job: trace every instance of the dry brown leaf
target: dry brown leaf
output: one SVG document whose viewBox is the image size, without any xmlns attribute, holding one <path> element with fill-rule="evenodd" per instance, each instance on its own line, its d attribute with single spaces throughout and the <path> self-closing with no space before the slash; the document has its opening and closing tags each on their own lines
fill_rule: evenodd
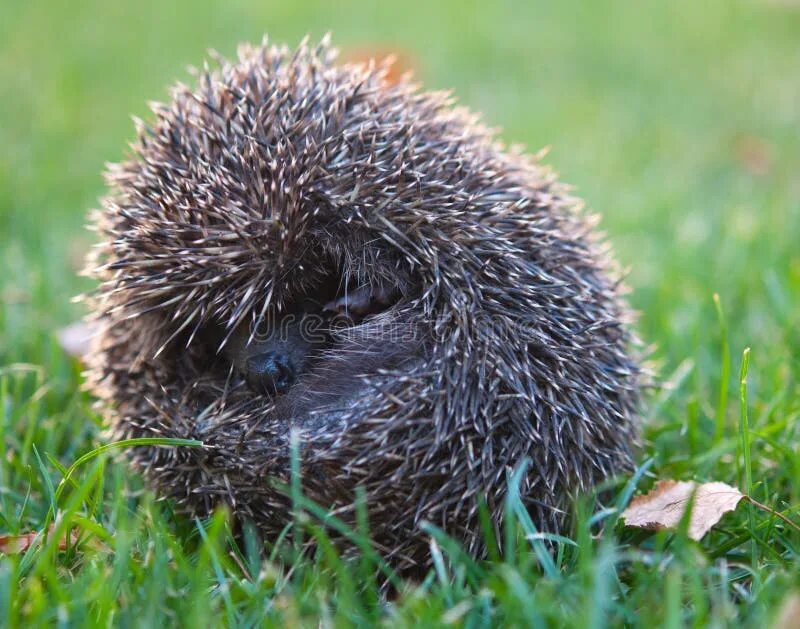
<svg viewBox="0 0 800 629">
<path fill-rule="evenodd" d="M 800 591 L 793 591 L 784 600 L 778 612 L 778 616 L 775 620 L 775 629 L 800 629 Z"/>
<path fill-rule="evenodd" d="M 82 361 L 88 355 L 92 339 L 96 332 L 96 326 L 86 322 L 79 321 L 60 329 L 57 333 L 59 343 L 67 354 Z"/>
<path fill-rule="evenodd" d="M 742 135 L 736 139 L 734 148 L 735 156 L 738 162 L 743 169 L 750 174 L 756 176 L 763 176 L 769 173 L 772 165 L 772 151 L 770 145 L 762 139 L 758 137 L 750 135 Z"/>
<path fill-rule="evenodd" d="M 25 553 L 33 544 L 41 532 L 32 532 L 18 535 L 0 535 L 0 552 L 7 555 L 20 554 Z M 68 538 L 65 534 L 58 542 L 58 549 L 63 551 L 67 549 L 67 541 L 69 538 L 69 545 L 72 546 L 78 542 L 79 533 L 77 529 L 73 529 Z M 54 529 L 55 525 L 51 524 L 49 528 L 50 533 Z"/>
<path fill-rule="evenodd" d="M 343 51 L 342 60 L 346 63 L 368 63 L 374 60 L 378 65 L 387 60 L 391 60 L 388 69 L 385 79 L 389 85 L 395 85 L 400 82 L 405 74 L 413 72 L 417 65 L 411 54 L 398 48 L 381 45 L 373 45 L 347 49 Z"/>
<path fill-rule="evenodd" d="M 660 480 L 652 490 L 644 495 L 634 498 L 622 515 L 627 526 L 650 530 L 659 530 L 676 528 L 683 517 L 686 509 L 694 495 L 687 536 L 698 541 L 718 522 L 725 513 L 735 510 L 739 502 L 745 497 L 738 489 L 721 482 L 712 482 L 700 484 L 690 481 Z"/>
<path fill-rule="evenodd" d="M 774 625 L 774 629 L 800 629 L 800 591 L 794 591 L 789 594 L 783 602 L 781 606 Z"/>
</svg>

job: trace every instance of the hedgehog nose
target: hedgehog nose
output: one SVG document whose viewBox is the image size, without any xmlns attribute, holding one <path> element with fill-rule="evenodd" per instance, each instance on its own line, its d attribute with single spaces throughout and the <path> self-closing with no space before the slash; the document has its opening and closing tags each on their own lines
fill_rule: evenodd
<svg viewBox="0 0 800 629">
<path fill-rule="evenodd" d="M 258 393 L 276 394 L 285 392 L 294 382 L 296 378 L 296 372 L 288 356 L 275 351 L 269 351 L 249 357 L 246 366 L 247 370 L 246 380 L 251 389 Z"/>
</svg>

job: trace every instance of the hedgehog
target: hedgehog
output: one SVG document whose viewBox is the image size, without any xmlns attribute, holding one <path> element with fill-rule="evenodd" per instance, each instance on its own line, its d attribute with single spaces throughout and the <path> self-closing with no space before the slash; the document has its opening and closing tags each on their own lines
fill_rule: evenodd
<svg viewBox="0 0 800 629">
<path fill-rule="evenodd" d="M 534 526 L 541 532 L 567 533 L 574 497 L 633 467 L 644 372 L 619 270 L 595 220 L 550 169 L 518 148 L 506 148 L 489 128 L 447 93 L 425 91 L 409 77 L 387 82 L 385 63 L 335 63 L 336 52 L 325 38 L 318 46 L 241 45 L 235 62 L 220 57 L 197 73 L 196 86 L 175 86 L 169 104 L 154 104 L 151 122 L 136 121 L 137 137 L 126 160 L 107 169 L 108 194 L 90 220 L 101 240 L 89 260 L 90 274 L 100 281 L 89 302 L 99 331 L 88 360 L 88 380 L 115 439 L 167 437 L 198 439 L 203 447 L 135 447 L 126 454 L 158 494 L 199 517 L 226 506 L 238 522 L 251 521 L 265 538 L 275 540 L 293 516 L 287 490 L 295 463 L 304 495 L 348 524 L 355 523 L 359 499 L 364 501 L 373 545 L 397 571 L 423 569 L 430 565 L 430 522 L 478 558 L 487 552 L 478 514 L 485 510 L 499 540 L 510 476 L 519 477 L 518 492 Z"/>
</svg>

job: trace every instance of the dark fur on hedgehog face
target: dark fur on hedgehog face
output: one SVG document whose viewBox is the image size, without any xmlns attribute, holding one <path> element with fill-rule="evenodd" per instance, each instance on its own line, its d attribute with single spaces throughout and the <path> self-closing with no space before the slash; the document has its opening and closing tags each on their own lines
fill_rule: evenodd
<svg viewBox="0 0 800 629">
<path fill-rule="evenodd" d="M 354 286 L 335 272 L 304 286 L 302 292 L 282 291 L 279 302 L 247 317 L 237 327 L 211 321 L 189 334 L 185 333 L 172 340 L 164 362 L 173 362 L 177 379 L 188 384 L 199 413 L 211 400 L 208 393 L 218 396 L 211 404 L 220 407 L 228 400 L 240 403 L 249 399 L 249 407 L 261 407 L 265 416 L 297 426 L 336 422 L 369 394 L 375 374 L 390 374 L 424 358 L 426 350 L 418 309 L 419 287 L 411 276 L 398 274 L 392 282 L 381 280 Z"/>
<path fill-rule="evenodd" d="M 246 386 L 252 394 L 274 403 L 277 414 L 296 419 L 322 413 L 334 414 L 351 400 L 359 398 L 358 390 L 364 386 L 364 379 L 377 370 L 394 368 L 418 354 L 421 349 L 420 339 L 415 337 L 416 327 L 402 325 L 402 304 L 412 292 L 410 287 L 384 284 L 353 287 L 341 286 L 341 279 L 331 275 L 301 298 L 291 299 L 291 305 L 269 308 L 259 321 L 241 324 L 228 334 L 222 326 L 208 326 L 199 334 L 201 341 L 221 356 L 208 360 L 229 366 L 230 392 Z"/>
</svg>

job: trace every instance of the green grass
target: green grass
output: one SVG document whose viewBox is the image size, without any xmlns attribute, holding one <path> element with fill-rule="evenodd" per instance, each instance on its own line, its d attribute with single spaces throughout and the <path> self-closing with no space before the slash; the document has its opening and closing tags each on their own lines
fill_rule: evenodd
<svg viewBox="0 0 800 629">
<path fill-rule="evenodd" d="M 68 467 L 103 443 L 101 422 L 81 388 L 80 369 L 59 350 L 53 332 L 81 314 L 70 298 L 88 287 L 75 273 L 93 238 L 82 229 L 85 213 L 102 193 L 102 163 L 119 159 L 132 132 L 129 114 L 146 115 L 146 101 L 166 98 L 166 88 L 212 47 L 230 55 L 239 40 L 259 40 L 263 33 L 291 43 L 332 30 L 339 46 L 392 45 L 410 53 L 428 87 L 453 88 L 460 100 L 503 129 L 503 137 L 535 149 L 551 144 L 548 160 L 599 213 L 628 275 L 642 335 L 654 348 L 662 385 L 647 405 L 642 476 L 618 487 L 619 505 L 657 478 L 719 480 L 733 484 L 795 521 L 800 521 L 800 144 L 800 5 L 789 0 L 634 2 L 408 2 L 402 3 L 152 2 L 27 3 L 5 0 L 0 12 L 0 533 L 18 534 L 56 526 L 51 535 L 25 553 L 0 557 L 0 625 L 175 625 L 342 624 L 552 624 L 578 627 L 733 624 L 767 627 L 788 597 L 800 593 L 800 535 L 777 518 L 743 504 L 698 544 L 679 534 L 623 532 L 613 510 L 595 517 L 581 509 L 572 539 L 556 541 L 552 557 L 530 533 L 512 501 L 504 554 L 476 564 L 433 530 L 435 569 L 421 585 L 406 584 L 390 602 L 381 601 L 374 578 L 375 556 L 341 560 L 320 529 L 319 513 L 295 496 L 304 513 L 261 561 L 256 535 L 246 535 L 242 548 L 234 545 L 223 513 L 204 523 L 178 518 L 114 457 L 102 453 L 85 461 L 64 481 Z M 60 551 L 58 541 L 69 527 L 79 532 L 78 543 Z M 298 539 L 313 536 L 319 541 L 316 552 L 302 554 Z M 366 530 L 350 532 L 362 543 Z"/>
</svg>

